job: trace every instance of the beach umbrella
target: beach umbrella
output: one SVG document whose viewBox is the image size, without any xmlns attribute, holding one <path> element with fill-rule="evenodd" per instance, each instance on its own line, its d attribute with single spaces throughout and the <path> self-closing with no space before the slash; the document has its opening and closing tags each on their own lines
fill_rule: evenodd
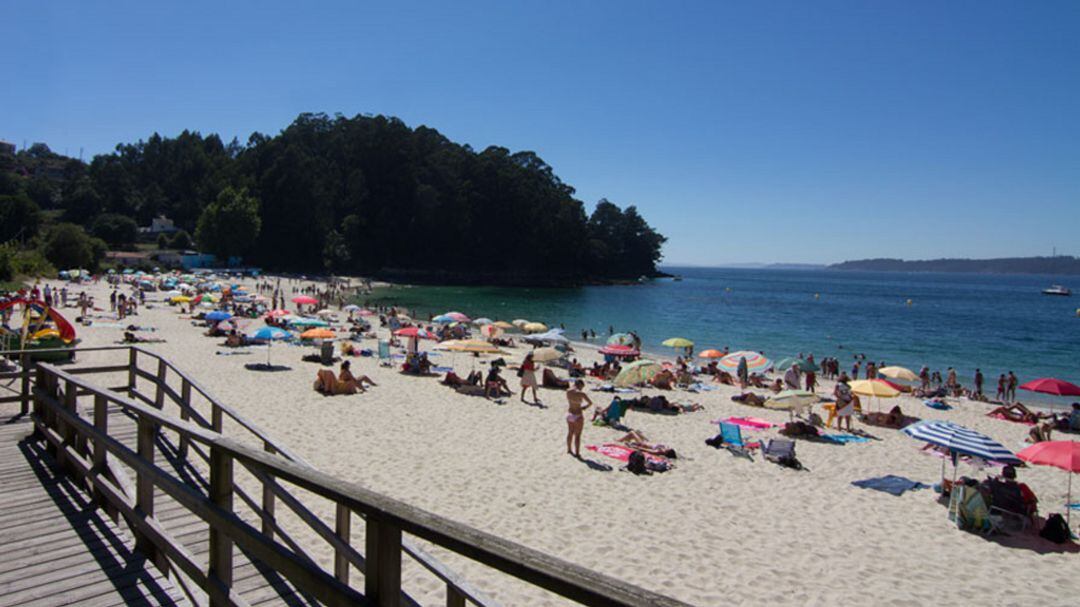
<svg viewBox="0 0 1080 607">
<path fill-rule="evenodd" d="M 394 336 L 405 337 L 414 337 L 433 340 L 437 340 L 437 336 L 434 334 L 420 327 L 405 327 L 394 332 Z"/>
<path fill-rule="evenodd" d="M 273 341 L 284 340 L 291 338 L 291 333 L 282 329 L 276 327 L 264 326 L 249 335 L 251 339 L 263 341 L 267 341 L 267 366 L 270 367 L 270 346 Z"/>
<path fill-rule="evenodd" d="M 640 351 L 629 345 L 608 345 L 598 350 L 601 354 L 620 357 L 635 357 L 640 355 Z"/>
<path fill-rule="evenodd" d="M 607 345 L 635 345 L 635 340 L 633 336 L 627 333 L 615 333 L 608 338 L 606 342 Z"/>
<path fill-rule="evenodd" d="M 437 345 L 436 349 L 444 350 L 454 352 L 485 353 L 497 354 L 498 353 L 503 353 L 497 346 L 481 340 L 448 340 Z"/>
<path fill-rule="evenodd" d="M 615 378 L 612 383 L 618 387 L 628 387 L 647 382 L 659 373 L 662 369 L 660 364 L 651 360 L 639 360 L 624 366 L 620 372 Z"/>
<path fill-rule="evenodd" d="M 708 349 L 701 352 L 698 356 L 701 358 L 707 358 L 711 359 L 716 358 L 721 358 L 726 355 L 721 351 L 714 349 Z"/>
<path fill-rule="evenodd" d="M 354 304 L 348 304 L 341 309 L 346 312 L 350 313 L 355 312 L 362 310 L 361 306 Z"/>
<path fill-rule="evenodd" d="M 318 319 L 306 317 L 296 317 L 287 319 L 288 324 L 299 327 L 325 327 L 329 326 L 329 323 Z"/>
<path fill-rule="evenodd" d="M 545 347 L 536 349 L 532 352 L 534 361 L 544 363 L 556 360 L 562 357 L 563 353 L 551 347 Z"/>
<path fill-rule="evenodd" d="M 444 315 L 439 315 L 432 318 L 432 322 L 443 324 L 448 324 L 457 322 L 452 318 L 447 315 L 443 314 Z"/>
<path fill-rule="evenodd" d="M 1020 459 L 1032 464 L 1058 467 L 1068 472 L 1068 482 L 1066 508 L 1066 515 L 1067 523 L 1071 522 L 1069 515 L 1071 508 L 1071 487 L 1072 475 L 1080 472 L 1080 442 L 1072 441 L 1044 441 L 1032 445 L 1016 454 Z"/>
<path fill-rule="evenodd" d="M 336 313 L 332 310 L 327 308 L 325 308 L 315 312 L 315 315 L 321 317 L 327 317 L 332 316 Z"/>
<path fill-rule="evenodd" d="M 854 380 L 849 382 L 849 386 L 852 392 L 862 395 L 883 398 L 892 398 L 899 395 L 900 391 L 895 388 L 887 382 L 882 380 L 872 379 L 870 380 Z"/>
<path fill-rule="evenodd" d="M 292 298 L 292 302 L 299 305 L 314 305 L 318 304 L 318 300 L 310 296 L 302 295 Z"/>
<path fill-rule="evenodd" d="M 221 311 L 213 311 L 205 315 L 205 320 L 215 322 L 226 320 L 232 317 L 232 314 L 227 312 Z"/>
<path fill-rule="evenodd" d="M 801 390 L 784 390 L 770 397 L 763 405 L 767 408 L 787 410 L 794 412 L 805 408 L 820 401 L 818 396 L 812 392 Z"/>
<path fill-rule="evenodd" d="M 483 336 L 490 338 L 494 338 L 498 337 L 503 334 L 503 329 L 493 324 L 489 324 L 481 326 L 480 331 Z"/>
<path fill-rule="evenodd" d="M 484 317 L 475 319 L 471 322 L 475 325 L 480 326 L 489 325 L 493 323 L 491 319 Z"/>
<path fill-rule="evenodd" d="M 792 357 L 787 357 L 782 359 L 775 364 L 775 368 L 780 371 L 785 371 L 794 365 L 800 362 L 799 360 Z"/>
<path fill-rule="evenodd" d="M 911 437 L 946 449 L 954 454 L 974 456 L 985 460 L 1007 464 L 1022 464 L 1021 460 L 1007 448 L 986 435 L 951 422 L 938 420 L 925 420 L 905 427 L 901 431 Z"/>
<path fill-rule="evenodd" d="M 518 327 L 514 324 L 504 321 L 495 321 L 493 325 L 504 330 L 512 330 Z"/>
<path fill-rule="evenodd" d="M 1054 378 L 1042 378 L 1019 385 L 1020 389 L 1041 393 L 1062 396 L 1080 396 L 1080 386 L 1071 383 L 1066 381 Z"/>
<path fill-rule="evenodd" d="M 879 374 L 889 378 L 910 381 L 915 381 L 919 379 L 917 374 L 906 368 L 898 366 L 887 366 L 878 370 Z"/>
<path fill-rule="evenodd" d="M 275 309 L 277 310 L 272 310 L 266 313 L 265 316 L 278 318 L 283 317 L 289 316 L 292 314 L 288 310 L 280 309 Z"/>
<path fill-rule="evenodd" d="M 180 296 L 175 296 L 170 299 L 171 302 L 176 303 L 186 303 L 192 301 L 192 297 L 182 295 Z"/>
<path fill-rule="evenodd" d="M 366 309 L 360 309 L 358 313 L 360 317 L 366 317 L 375 316 L 376 312 Z"/>
<path fill-rule="evenodd" d="M 522 326 L 522 330 L 528 333 L 539 333 L 547 331 L 548 327 L 544 324 L 539 322 L 531 322 Z"/>
<path fill-rule="evenodd" d="M 332 339 L 336 338 L 336 334 L 331 330 L 324 328 L 314 328 L 305 331 L 299 335 L 301 339 Z"/>
<path fill-rule="evenodd" d="M 463 313 L 455 311 L 451 311 L 441 315 L 450 318 L 454 322 L 469 322 L 469 317 Z"/>
<path fill-rule="evenodd" d="M 718 360 L 718 366 L 733 373 L 737 371 L 740 359 L 745 357 L 747 364 L 748 373 L 764 372 L 773 366 L 772 361 L 758 352 L 748 351 L 735 351 Z"/>
<path fill-rule="evenodd" d="M 182 296 L 182 292 L 179 290 L 175 290 L 175 289 L 169 291 L 165 293 L 165 295 L 171 298 L 171 297 L 175 297 Z"/>
<path fill-rule="evenodd" d="M 524 319 L 516 319 L 510 322 L 515 327 L 519 328 L 519 329 L 523 327 L 531 321 Z"/>
<path fill-rule="evenodd" d="M 691 348 L 694 346 L 694 342 L 688 339 L 680 337 L 672 337 L 662 342 L 662 345 L 673 348 Z"/>
<path fill-rule="evenodd" d="M 570 341 L 556 329 L 537 334 L 530 335 L 528 339 L 538 341 L 553 343 L 566 344 Z"/>
</svg>

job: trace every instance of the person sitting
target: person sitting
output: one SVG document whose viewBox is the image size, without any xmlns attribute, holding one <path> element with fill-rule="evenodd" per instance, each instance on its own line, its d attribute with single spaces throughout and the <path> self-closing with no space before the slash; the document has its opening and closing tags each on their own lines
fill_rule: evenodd
<svg viewBox="0 0 1080 607">
<path fill-rule="evenodd" d="M 1003 469 L 1000 477 L 986 479 L 982 485 L 985 490 L 990 496 L 990 507 L 996 509 L 1026 517 L 1031 521 L 1037 512 L 1038 499 L 1033 492 L 1027 485 L 1016 480 L 1017 475 L 1015 466 L 1007 465 Z"/>
<path fill-rule="evenodd" d="M 665 369 L 656 374 L 649 382 L 654 388 L 665 390 L 671 390 L 673 387 L 673 383 L 675 380 L 674 374 L 670 371 Z"/>
<path fill-rule="evenodd" d="M 715 381 L 722 384 L 734 386 L 735 382 L 733 376 L 729 373 L 725 371 L 716 370 L 718 371 L 714 375 Z"/>
<path fill-rule="evenodd" d="M 364 386 L 365 382 L 368 386 L 377 386 L 367 375 L 362 375 L 358 378 L 351 373 L 351 361 L 346 360 L 341 363 L 338 379 L 338 385 L 334 388 L 342 393 L 350 394 L 367 391 Z"/>
<path fill-rule="evenodd" d="M 332 370 L 324 368 L 319 370 L 313 386 L 313 390 L 328 396 L 336 394 L 337 380 Z"/>
<path fill-rule="evenodd" d="M 1046 442 L 1052 440 L 1052 433 L 1054 426 L 1054 421 L 1050 420 L 1035 424 L 1030 430 L 1026 441 L 1032 443 Z"/>
<path fill-rule="evenodd" d="M 1072 409 L 1068 419 L 1068 429 L 1076 432 L 1080 432 L 1080 403 L 1072 403 Z"/>
<path fill-rule="evenodd" d="M 572 359 L 568 369 L 569 376 L 572 378 L 581 378 L 585 376 L 585 369 L 576 358 Z"/>
<path fill-rule="evenodd" d="M 513 395 L 505 379 L 500 376 L 500 366 L 492 362 L 489 368 L 485 381 L 484 388 L 484 396 L 487 398 L 496 398 Z"/>
<path fill-rule="evenodd" d="M 469 385 L 469 382 L 459 376 L 453 371 L 448 371 L 441 383 L 451 387 L 456 387 Z"/>
<path fill-rule="evenodd" d="M 738 395 L 732 396 L 731 400 L 738 403 L 760 407 L 764 405 L 766 399 L 763 397 L 751 392 L 745 392 Z"/>
<path fill-rule="evenodd" d="M 904 415 L 899 405 L 895 405 L 888 413 L 876 412 L 870 412 L 862 415 L 861 421 L 867 424 L 882 427 L 899 429 L 908 425 L 912 422 Z"/>
<path fill-rule="evenodd" d="M 569 380 L 558 378 L 552 370 L 548 368 L 544 368 L 542 375 L 542 387 L 554 389 L 565 390 L 569 389 L 570 384 Z"/>
<path fill-rule="evenodd" d="M 778 393 L 784 390 L 784 385 L 781 379 L 777 378 L 769 387 L 770 391 L 774 393 Z"/>
<path fill-rule="evenodd" d="M 244 336 L 240 334 L 234 329 L 230 331 L 228 336 L 225 342 L 225 347 L 240 347 L 245 345 L 246 340 Z"/>
</svg>

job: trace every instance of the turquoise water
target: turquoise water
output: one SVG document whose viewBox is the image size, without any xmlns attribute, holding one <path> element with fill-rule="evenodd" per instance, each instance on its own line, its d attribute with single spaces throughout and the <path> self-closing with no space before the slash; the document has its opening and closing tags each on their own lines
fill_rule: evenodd
<svg viewBox="0 0 1080 607">
<path fill-rule="evenodd" d="M 1051 297 L 1039 292 L 1053 283 L 1079 290 L 1078 277 L 764 270 L 695 268 L 664 268 L 683 276 L 683 280 L 659 279 L 641 285 L 560 289 L 461 287 L 411 287 L 378 292 L 377 300 L 435 314 L 455 309 L 471 316 L 510 320 L 524 318 L 566 328 L 569 338 L 580 339 L 581 328 L 596 330 L 601 343 L 612 325 L 617 332 L 634 330 L 642 337 L 645 350 L 663 354 L 674 354 L 659 343 L 674 335 L 694 340 L 697 351 L 714 348 L 762 350 L 773 359 L 811 352 L 817 357 L 837 356 L 848 370 L 854 353 L 864 353 L 871 359 L 918 369 L 923 363 L 944 373 L 947 366 L 956 367 L 962 383 L 969 385 L 976 366 L 983 370 L 988 391 L 994 391 L 998 374 L 1013 370 L 1022 381 L 1050 375 L 1080 384 L 1080 297 Z"/>
</svg>

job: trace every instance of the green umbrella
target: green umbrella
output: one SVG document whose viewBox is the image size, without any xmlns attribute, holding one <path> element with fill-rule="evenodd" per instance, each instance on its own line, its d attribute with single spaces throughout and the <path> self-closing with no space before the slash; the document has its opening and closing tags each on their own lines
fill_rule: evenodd
<svg viewBox="0 0 1080 607">
<path fill-rule="evenodd" d="M 689 348 L 694 346 L 694 342 L 688 339 L 680 337 L 673 337 L 662 342 L 662 345 L 674 348 Z"/>
<path fill-rule="evenodd" d="M 662 369 L 661 365 L 655 361 L 647 360 L 640 360 L 624 366 L 620 372 L 612 382 L 616 387 L 628 387 L 647 382 L 659 373 Z"/>
<path fill-rule="evenodd" d="M 793 365 L 797 364 L 802 372 L 816 372 L 820 370 L 819 366 L 815 363 L 805 359 L 798 359 L 789 357 L 783 359 L 776 364 L 776 370 L 785 371 Z"/>
<path fill-rule="evenodd" d="M 301 327 L 325 327 L 329 326 L 329 323 L 318 319 L 303 317 L 290 319 L 288 322 L 289 325 Z"/>
</svg>

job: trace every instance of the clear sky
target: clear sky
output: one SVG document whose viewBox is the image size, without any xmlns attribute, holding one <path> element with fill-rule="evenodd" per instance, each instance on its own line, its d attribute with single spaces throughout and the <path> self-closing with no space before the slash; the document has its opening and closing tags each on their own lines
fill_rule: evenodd
<svg viewBox="0 0 1080 607">
<path fill-rule="evenodd" d="M 664 251 L 668 263 L 827 262 L 866 257 L 1006 256 L 1080 252 L 1080 2 L 913 2 L 668 2 L 600 1 L 488 2 L 23 2 L 0 0 L 0 71 L 0 138 L 17 144 L 45 141 L 56 151 L 89 157 L 156 133 L 173 136 L 185 128 L 245 141 L 252 132 L 277 133 L 302 112 L 394 114 L 412 126 L 427 125 L 478 149 L 491 145 L 538 152 L 591 208 L 600 197 L 638 208 L 670 240 Z"/>
</svg>

